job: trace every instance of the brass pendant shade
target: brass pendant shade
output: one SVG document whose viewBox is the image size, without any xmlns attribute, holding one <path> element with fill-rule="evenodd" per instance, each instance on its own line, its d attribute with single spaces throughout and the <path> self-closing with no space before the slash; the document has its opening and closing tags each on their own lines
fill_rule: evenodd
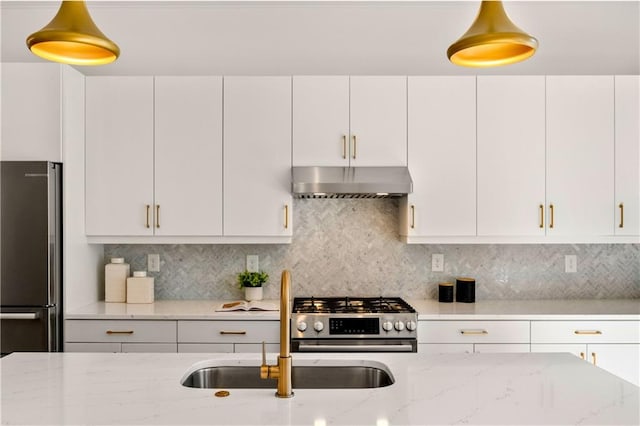
<svg viewBox="0 0 640 426">
<path fill-rule="evenodd" d="M 61 5 L 56 15 L 45 27 L 29 36 L 26 41 L 28 48 L 36 55 L 51 61 L 74 65 L 102 65 L 110 63 L 117 59 L 120 53 L 119 47 L 102 33 L 94 23 L 88 11 L 84 0 L 64 0 Z"/>
<path fill-rule="evenodd" d="M 522 61 L 532 56 L 538 47 L 538 40 L 519 28 L 508 18 L 501 1 L 483 0 L 477 17 L 465 34 L 448 48 L 447 55 L 450 61 L 457 65 L 472 67 L 492 67 L 506 65 Z"/>
</svg>

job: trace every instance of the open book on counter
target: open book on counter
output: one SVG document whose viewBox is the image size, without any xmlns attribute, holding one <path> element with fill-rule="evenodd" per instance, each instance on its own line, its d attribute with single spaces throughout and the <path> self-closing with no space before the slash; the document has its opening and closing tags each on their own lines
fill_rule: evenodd
<svg viewBox="0 0 640 426">
<path fill-rule="evenodd" d="M 271 301 L 235 301 L 223 303 L 220 307 L 216 309 L 216 312 L 241 311 L 279 311 L 279 303 Z"/>
</svg>

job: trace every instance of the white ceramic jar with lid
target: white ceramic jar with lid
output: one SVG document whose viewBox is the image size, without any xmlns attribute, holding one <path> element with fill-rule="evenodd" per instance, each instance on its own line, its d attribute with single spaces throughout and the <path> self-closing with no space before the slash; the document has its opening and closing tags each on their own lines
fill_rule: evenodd
<svg viewBox="0 0 640 426">
<path fill-rule="evenodd" d="M 105 302 L 119 302 L 121 303 L 126 301 L 126 281 L 130 274 L 130 265 L 124 262 L 124 258 L 111 258 L 110 263 L 105 265 Z"/>
<path fill-rule="evenodd" d="M 154 303 L 154 277 L 147 277 L 146 271 L 134 271 L 133 276 L 127 279 L 127 303 Z"/>
</svg>

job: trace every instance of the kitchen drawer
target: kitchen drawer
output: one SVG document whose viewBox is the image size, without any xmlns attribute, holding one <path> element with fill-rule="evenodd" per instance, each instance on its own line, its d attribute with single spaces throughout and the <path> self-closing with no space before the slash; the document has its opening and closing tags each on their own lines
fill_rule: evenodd
<svg viewBox="0 0 640 426">
<path fill-rule="evenodd" d="M 486 344 L 474 344 L 474 352 L 477 353 L 526 353 L 530 352 L 530 344 Z"/>
<path fill-rule="evenodd" d="M 418 330 L 418 343 L 529 343 L 530 336 L 529 331 L 529 321 L 419 321 Z"/>
<path fill-rule="evenodd" d="M 531 321 L 531 343 L 640 343 L 640 322 L 636 321 Z"/>
<path fill-rule="evenodd" d="M 279 338 L 280 326 L 279 321 L 178 321 L 178 343 L 259 343 L 263 342 L 270 343 L 279 343 Z"/>
<path fill-rule="evenodd" d="M 160 343 L 176 343 L 176 321 L 132 320 L 67 320 L 65 323 L 65 342 L 136 342 L 143 343 L 147 342 Z"/>
<path fill-rule="evenodd" d="M 64 352 L 96 352 L 103 353 L 118 353 L 122 351 L 122 347 L 120 342 L 100 343 L 87 343 L 83 342 L 71 343 L 68 342 L 64 344 Z"/>
<path fill-rule="evenodd" d="M 234 345 L 231 343 L 178 343 L 178 352 L 181 353 L 234 353 Z"/>
<path fill-rule="evenodd" d="M 432 344 L 422 343 L 418 345 L 418 353 L 435 354 L 465 353 L 474 353 L 474 348 L 473 344 Z"/>
<path fill-rule="evenodd" d="M 177 353 L 177 343 L 122 343 L 122 352 L 125 353 Z"/>
</svg>

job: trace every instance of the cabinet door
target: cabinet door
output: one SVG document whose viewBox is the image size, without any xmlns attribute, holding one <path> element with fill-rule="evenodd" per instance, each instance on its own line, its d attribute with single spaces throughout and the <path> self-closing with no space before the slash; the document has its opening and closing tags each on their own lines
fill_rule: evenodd
<svg viewBox="0 0 640 426">
<path fill-rule="evenodd" d="M 595 365 L 632 383 L 637 386 L 640 386 L 640 344 L 590 344 L 587 346 L 588 356 L 588 360 Z"/>
<path fill-rule="evenodd" d="M 349 166 L 349 76 L 293 76 L 293 166 Z"/>
<path fill-rule="evenodd" d="M 414 192 L 408 195 L 407 226 L 400 230 L 403 235 L 416 236 L 473 236 L 476 232 L 476 216 L 475 212 L 476 194 L 476 155 L 475 130 L 476 126 L 475 101 L 475 77 L 408 77 L 408 133 L 409 167 L 414 185 Z"/>
<path fill-rule="evenodd" d="M 547 235 L 576 235 L 585 236 L 613 234 L 614 214 L 611 207 L 614 203 L 613 189 L 614 185 L 614 97 L 613 76 L 547 76 L 547 182 L 548 224 Z"/>
<path fill-rule="evenodd" d="M 61 150 L 61 65 L 50 63 L 12 63 L 2 62 L 1 103 L 1 158 L 6 161 L 62 161 Z"/>
<path fill-rule="evenodd" d="M 133 236 L 152 235 L 153 179 L 153 77 L 86 77 L 86 163 L 85 167 L 86 181 L 86 235 L 105 236 Z"/>
<path fill-rule="evenodd" d="M 209 236 L 222 235 L 222 77 L 155 77 L 155 235 L 190 235 Z"/>
<path fill-rule="evenodd" d="M 357 76 L 350 78 L 350 129 L 351 133 L 350 148 L 351 166 L 407 166 L 407 81 L 405 76 Z"/>
<path fill-rule="evenodd" d="M 478 236 L 541 236 L 545 234 L 543 219 L 545 198 L 545 76 L 479 76 L 477 80 L 478 105 L 477 110 L 478 123 L 477 128 L 477 180 L 478 200 L 477 215 Z"/>
<path fill-rule="evenodd" d="M 477 353 L 526 353 L 530 352 L 530 344 L 474 344 L 474 352 Z"/>
<path fill-rule="evenodd" d="M 616 210 L 615 235 L 640 235 L 640 99 L 640 76 L 615 76 L 615 206 Z"/>
<path fill-rule="evenodd" d="M 291 77 L 225 77 L 224 82 L 224 236 L 290 236 L 292 231 L 291 212 Z"/>
<path fill-rule="evenodd" d="M 586 359 L 586 354 L 587 350 L 585 344 L 531 344 L 531 353 L 570 353 L 584 360 Z"/>
<path fill-rule="evenodd" d="M 125 353 L 177 353 L 177 343 L 122 343 L 122 352 Z"/>
</svg>

